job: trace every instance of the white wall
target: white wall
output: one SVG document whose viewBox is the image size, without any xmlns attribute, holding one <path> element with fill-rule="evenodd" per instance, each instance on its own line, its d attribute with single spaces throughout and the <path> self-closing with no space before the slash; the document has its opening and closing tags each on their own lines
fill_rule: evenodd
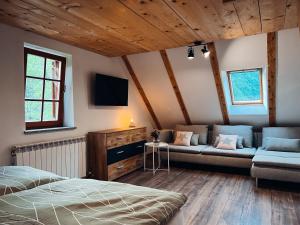
<svg viewBox="0 0 300 225">
<path fill-rule="evenodd" d="M 8 26 L 0 24 L 0 90 L 0 165 L 8 165 L 10 162 L 10 147 L 13 145 L 43 141 L 67 137 L 71 137 L 85 134 L 89 131 L 128 126 L 131 116 L 138 125 L 145 125 L 151 128 L 151 120 L 142 100 L 131 80 L 129 87 L 129 107 L 96 107 L 90 104 L 89 98 L 90 92 L 90 80 L 91 74 L 96 72 L 106 74 L 125 77 L 129 76 L 127 71 L 123 63 L 120 58 L 109 58 L 68 45 L 28 32 Z M 76 130 L 47 133 L 26 135 L 24 133 L 25 124 L 24 121 L 24 77 L 23 72 L 24 56 L 23 50 L 24 42 L 67 53 L 72 55 L 73 65 L 74 114 Z"/>
<path fill-rule="evenodd" d="M 226 71 L 246 69 L 261 68 L 267 67 L 267 34 L 260 34 L 258 35 L 250 36 L 236 39 L 228 41 L 228 40 L 216 42 L 216 47 L 220 70 L 221 73 L 226 73 Z M 266 112 L 265 115 L 229 115 L 229 119 L 232 124 L 240 123 L 244 123 L 258 125 L 266 125 L 268 122 L 268 112 Z M 268 92 L 265 88 L 263 92 Z"/>
<path fill-rule="evenodd" d="M 288 30 L 278 32 L 278 60 L 277 97 L 276 101 L 277 109 L 277 121 L 283 124 L 290 125 L 300 125 L 300 63 L 300 38 L 299 29 L 298 28 L 294 29 Z"/>
</svg>

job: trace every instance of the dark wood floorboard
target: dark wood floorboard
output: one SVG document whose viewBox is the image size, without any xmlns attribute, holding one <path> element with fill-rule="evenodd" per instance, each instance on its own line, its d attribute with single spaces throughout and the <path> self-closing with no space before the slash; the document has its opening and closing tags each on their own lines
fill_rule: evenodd
<svg viewBox="0 0 300 225">
<path fill-rule="evenodd" d="M 189 198 L 182 209 L 185 216 L 186 225 L 300 225 L 300 190 L 294 189 L 290 191 L 288 185 L 283 189 L 274 189 L 272 185 L 256 188 L 254 180 L 248 175 L 218 172 L 219 171 L 200 170 L 185 168 L 173 168 L 169 174 L 164 171 L 159 171 L 154 177 L 151 172 L 146 172 L 139 170 L 117 180 L 117 181 L 137 185 L 183 193 Z"/>
</svg>

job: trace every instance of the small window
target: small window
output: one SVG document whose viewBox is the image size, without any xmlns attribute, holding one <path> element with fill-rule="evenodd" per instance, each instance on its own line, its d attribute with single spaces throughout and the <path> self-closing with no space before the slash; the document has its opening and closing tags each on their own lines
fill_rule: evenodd
<svg viewBox="0 0 300 225">
<path fill-rule="evenodd" d="M 24 48 L 25 96 L 25 114 L 26 130 L 35 129 L 50 128 L 63 126 L 63 119 L 64 107 L 63 103 L 64 97 L 64 88 L 65 76 L 66 58 L 59 56 L 35 50 L 27 48 Z"/>
<path fill-rule="evenodd" d="M 232 105 L 258 104 L 263 104 L 263 98 L 262 75 L 262 70 L 263 69 L 260 68 L 256 69 L 243 70 L 233 71 L 228 71 L 227 74 L 230 88 L 230 92 Z"/>
</svg>

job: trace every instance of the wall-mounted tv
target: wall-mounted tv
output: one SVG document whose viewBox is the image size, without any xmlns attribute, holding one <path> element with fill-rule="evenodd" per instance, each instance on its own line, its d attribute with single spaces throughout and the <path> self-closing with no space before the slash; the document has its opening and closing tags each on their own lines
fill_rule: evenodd
<svg viewBox="0 0 300 225">
<path fill-rule="evenodd" d="M 95 105 L 100 106 L 128 106 L 128 80 L 111 76 L 99 74 L 96 74 L 94 85 L 94 99 Z"/>
</svg>

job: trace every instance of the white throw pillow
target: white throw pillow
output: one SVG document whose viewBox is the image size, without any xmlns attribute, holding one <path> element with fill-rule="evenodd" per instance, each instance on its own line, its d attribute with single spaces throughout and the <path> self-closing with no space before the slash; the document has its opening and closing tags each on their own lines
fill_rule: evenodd
<svg viewBox="0 0 300 225">
<path fill-rule="evenodd" d="M 238 137 L 238 135 L 224 135 L 220 134 L 219 137 L 219 142 L 216 148 L 221 149 L 232 150 L 236 150 L 237 141 Z"/>
<path fill-rule="evenodd" d="M 177 145 L 190 146 L 191 138 L 193 134 L 193 132 L 189 132 L 177 131 L 176 133 L 176 137 L 174 143 L 174 145 Z"/>
</svg>

